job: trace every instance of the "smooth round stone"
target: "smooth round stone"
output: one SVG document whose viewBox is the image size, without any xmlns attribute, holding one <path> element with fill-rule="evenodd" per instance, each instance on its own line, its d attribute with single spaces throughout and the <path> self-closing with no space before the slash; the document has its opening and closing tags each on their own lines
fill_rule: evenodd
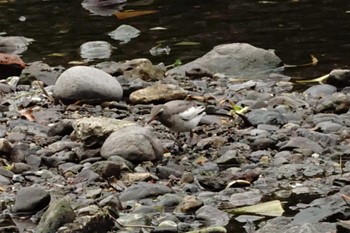
<svg viewBox="0 0 350 233">
<path fill-rule="evenodd" d="M 114 77 L 103 71 L 92 67 L 82 66 L 76 66 L 68 69 L 61 74 L 58 78 L 55 84 L 53 93 L 55 98 L 65 103 L 71 103 L 77 101 L 84 101 L 89 103 L 96 104 L 106 101 L 120 100 L 123 96 L 123 92 L 122 88 L 120 84 Z"/>
</svg>

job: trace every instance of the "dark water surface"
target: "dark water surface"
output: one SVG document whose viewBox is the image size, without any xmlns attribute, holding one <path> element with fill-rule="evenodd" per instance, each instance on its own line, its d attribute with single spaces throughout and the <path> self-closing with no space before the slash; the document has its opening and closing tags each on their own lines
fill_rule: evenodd
<svg viewBox="0 0 350 233">
<path fill-rule="evenodd" d="M 324 74 L 335 68 L 350 68 L 350 58 L 350 1 L 344 0 L 296 0 L 292 1 L 222 0 L 156 0 L 128 1 L 123 9 L 148 10 L 158 10 L 158 13 L 119 21 L 114 15 L 105 17 L 92 14 L 81 6 L 82 0 L 15 0 L 11 3 L 0 4 L 0 33 L 4 33 L 8 36 L 25 36 L 36 40 L 22 56 L 25 62 L 43 60 L 51 65 L 59 65 L 68 66 L 68 62 L 74 60 L 81 60 L 79 53 L 79 48 L 81 44 L 88 41 L 101 40 L 107 41 L 117 48 L 113 53 L 110 60 L 118 61 L 142 57 L 146 57 L 155 63 L 162 61 L 169 65 L 179 58 L 185 62 L 192 60 L 206 53 L 214 46 L 222 43 L 245 42 L 267 49 L 275 49 L 277 53 L 285 63 L 298 64 L 310 61 L 309 55 L 314 54 L 319 60 L 319 65 L 312 67 L 300 68 L 287 71 L 291 74 L 311 77 Z M 141 36 L 122 46 L 107 35 L 122 24 L 129 24 L 141 30 Z M 172 50 L 169 56 L 153 57 L 149 54 L 149 50 L 161 42 L 164 46 L 168 45 Z M 175 46 L 176 43 L 185 41 L 200 42 L 198 46 Z M 166 27 L 166 31 L 150 31 L 154 27 Z M 53 57 L 49 55 L 55 53 L 64 53 L 64 57 Z M 22 22 L 18 19 L 23 15 L 26 20 Z"/>
</svg>

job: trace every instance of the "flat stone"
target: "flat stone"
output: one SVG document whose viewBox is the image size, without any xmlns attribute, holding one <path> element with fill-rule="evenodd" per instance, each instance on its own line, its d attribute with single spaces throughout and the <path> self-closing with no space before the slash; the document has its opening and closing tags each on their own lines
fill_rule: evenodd
<svg viewBox="0 0 350 233">
<path fill-rule="evenodd" d="M 35 185 L 33 185 L 33 186 L 21 188 L 18 192 L 15 201 L 15 203 L 12 209 L 12 212 L 16 213 L 17 212 L 33 212 L 38 211 L 42 209 L 47 206 L 50 202 L 51 198 L 50 194 L 42 187 Z"/>
<path fill-rule="evenodd" d="M 154 197 L 168 193 L 173 192 L 170 188 L 165 185 L 159 184 L 154 184 L 142 182 L 140 182 L 129 187 L 122 192 L 119 197 L 121 201 L 136 200 L 140 200 L 144 198 L 150 197 Z"/>
<path fill-rule="evenodd" d="M 130 101 L 134 104 L 145 104 L 155 102 L 167 102 L 173 100 L 180 99 L 184 99 L 187 97 L 188 93 L 187 91 L 176 85 L 170 84 L 158 84 L 138 90 L 131 93 L 129 97 Z"/>
</svg>

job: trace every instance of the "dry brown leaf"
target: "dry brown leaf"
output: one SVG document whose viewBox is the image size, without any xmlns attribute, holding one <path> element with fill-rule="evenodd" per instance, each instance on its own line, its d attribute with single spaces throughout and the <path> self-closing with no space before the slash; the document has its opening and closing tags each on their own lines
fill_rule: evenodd
<svg viewBox="0 0 350 233">
<path fill-rule="evenodd" d="M 119 20 L 123 20 L 124 19 L 136 17 L 149 14 L 157 13 L 159 11 L 153 10 L 143 10 L 138 11 L 130 10 L 131 11 L 117 12 L 116 11 L 115 15 Z"/>
<path fill-rule="evenodd" d="M 35 118 L 33 114 L 31 113 L 33 112 L 32 109 L 22 109 L 24 110 L 20 110 L 19 113 L 22 115 L 20 116 L 24 116 L 27 120 L 32 122 L 35 121 Z"/>
</svg>

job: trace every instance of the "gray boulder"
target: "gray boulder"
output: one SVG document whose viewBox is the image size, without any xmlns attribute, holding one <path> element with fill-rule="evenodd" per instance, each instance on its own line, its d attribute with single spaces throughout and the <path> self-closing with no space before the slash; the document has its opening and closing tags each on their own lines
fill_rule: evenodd
<svg viewBox="0 0 350 233">
<path fill-rule="evenodd" d="M 33 185 L 33 186 L 21 188 L 18 192 L 15 201 L 15 203 L 11 211 L 15 213 L 20 212 L 35 212 L 40 210 L 47 206 L 50 202 L 51 198 L 50 194 L 46 190 L 39 186 L 35 185 Z"/>
<path fill-rule="evenodd" d="M 279 66 L 281 62 L 280 58 L 276 56 L 272 50 L 266 50 L 252 46 L 252 45 L 244 43 L 233 43 L 231 44 L 226 44 L 215 46 L 212 51 L 193 61 L 184 65 L 172 69 L 167 72 L 167 75 L 181 75 L 183 76 L 187 73 L 192 73 L 197 70 L 204 70 L 208 73 L 220 73 L 231 76 L 241 76 L 253 78 L 254 77 L 266 77 Z"/>
<path fill-rule="evenodd" d="M 53 93 L 55 98 L 65 103 L 69 103 L 77 101 L 85 101 L 89 103 L 99 103 L 104 101 L 119 100 L 123 97 L 123 91 L 121 86 L 117 80 L 112 76 L 101 70 L 92 67 L 82 66 L 75 66 L 64 71 L 58 78 L 55 84 Z"/>
<path fill-rule="evenodd" d="M 120 130 L 119 130 L 111 134 L 106 140 L 102 146 L 100 153 L 102 157 L 108 159 L 109 157 L 117 155 L 131 162 L 137 162 L 161 160 L 163 153 L 163 149 L 162 145 L 157 137 L 148 129 L 143 127 L 137 126 L 130 126 Z"/>
</svg>

